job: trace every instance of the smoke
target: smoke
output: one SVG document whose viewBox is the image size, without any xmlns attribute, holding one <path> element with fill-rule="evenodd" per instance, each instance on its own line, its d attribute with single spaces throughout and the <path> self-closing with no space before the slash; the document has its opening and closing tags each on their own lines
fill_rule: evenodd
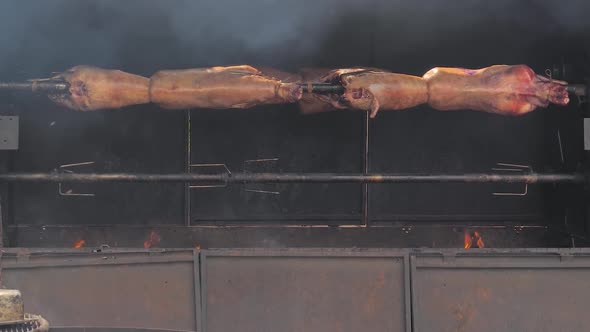
<svg viewBox="0 0 590 332">
<path fill-rule="evenodd" d="M 582 34 L 590 29 L 590 1 L 572 0 L 566 4 L 548 0 L 538 1 L 488 0 L 458 1 L 423 0 L 419 1 L 359 0 L 220 0 L 216 1 L 96 0 L 92 1 L 60 0 L 36 1 L 4 0 L 0 5 L 0 73 L 4 76 L 42 75 L 81 63 L 112 67 L 120 67 L 145 73 L 163 68 L 243 63 L 262 64 L 294 69 L 298 66 L 323 65 L 371 65 L 397 67 L 423 68 L 418 63 L 453 62 L 459 52 L 468 54 L 473 63 L 492 61 L 482 53 L 498 54 L 499 61 L 515 59 L 538 43 L 546 41 L 548 50 L 561 38 Z M 418 56 L 413 61 L 402 58 Z M 509 48 L 503 54 L 499 48 Z"/>
<path fill-rule="evenodd" d="M 586 48 L 590 30 L 590 1 L 586 0 L 470 0 L 135 0 L 1 0 L 0 5 L 0 81 L 45 77 L 79 64 L 113 68 L 148 76 L 160 69 L 185 68 L 247 63 L 291 70 L 308 66 L 344 67 L 349 66 L 371 66 L 420 75 L 434 66 L 482 67 L 496 63 L 526 63 L 541 71 L 557 57 Z M 23 145 L 14 159 L 18 169 L 48 170 L 68 161 L 100 160 L 116 164 L 118 170 L 151 170 L 155 167 L 168 172 L 182 170 L 182 113 L 111 112 L 79 114 L 20 98 L 15 109 L 8 108 L 11 98 L 0 98 L 2 111 L 22 113 Z M 391 170 L 392 166 L 411 169 L 428 166 L 414 156 L 418 150 L 428 160 L 457 169 L 467 165 L 483 166 L 494 160 L 537 160 L 546 153 L 536 139 L 544 134 L 533 121 L 466 115 L 452 117 L 423 112 L 393 113 L 376 120 L 372 151 L 382 149 L 371 162 L 373 169 Z M 250 151 L 257 151 L 263 156 L 285 155 L 284 161 L 298 169 L 312 170 L 321 165 L 327 171 L 349 171 L 357 163 L 355 139 L 362 136 L 354 129 L 362 123 L 346 113 L 294 124 L 288 109 L 274 117 L 264 113 L 254 121 L 248 116 L 250 127 L 233 117 L 219 117 L 221 139 L 204 138 L 199 151 L 201 160 L 223 155 L 212 151 L 222 150 L 236 160 L 251 158 Z M 174 214 L 181 214 L 182 191 L 171 189 L 133 191 L 124 189 L 87 203 L 51 201 L 55 188 L 40 193 L 37 187 L 14 194 L 19 205 L 16 215 L 24 222 L 44 222 L 53 218 L 61 223 L 141 220 L 176 220 Z M 282 206 L 268 207 L 268 203 L 244 202 L 240 195 L 199 201 L 200 207 L 206 206 L 214 217 L 239 217 L 254 208 L 277 215 L 296 212 L 353 211 L 359 195 L 335 188 L 330 190 L 292 191 Z M 408 211 L 414 202 L 398 198 L 413 197 L 404 186 L 388 200 L 381 198 L 381 211 Z M 433 192 L 429 201 L 414 193 L 421 207 L 441 200 Z M 210 135 L 211 117 L 204 117 L 202 122 L 193 120 Z M 247 142 L 255 142 L 262 147 L 248 150 Z M 95 207 L 108 212 L 88 214 Z"/>
</svg>

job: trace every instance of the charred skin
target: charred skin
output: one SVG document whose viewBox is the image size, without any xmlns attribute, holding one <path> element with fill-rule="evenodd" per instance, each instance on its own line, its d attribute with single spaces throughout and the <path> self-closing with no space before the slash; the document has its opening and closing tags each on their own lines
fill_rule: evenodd
<svg viewBox="0 0 590 332">
<path fill-rule="evenodd" d="M 302 90 L 297 83 L 284 83 L 278 79 L 265 76 L 258 70 L 250 66 L 217 67 L 198 69 L 159 71 L 151 77 L 150 92 L 150 101 L 168 109 L 206 108 L 215 109 L 238 108 L 247 108 L 263 104 L 275 104 L 296 102 L 301 98 Z"/>
<path fill-rule="evenodd" d="M 533 111 L 538 107 L 546 107 L 551 103 L 559 105 L 566 105 L 570 102 L 566 87 L 566 82 L 552 80 L 535 74 L 532 69 L 524 65 L 498 65 L 476 70 L 457 68 L 435 68 L 426 73 L 423 77 L 428 84 L 429 104 L 432 108 L 439 110 L 462 110 L 466 109 L 506 115 L 522 115 Z"/>
<path fill-rule="evenodd" d="M 70 87 L 68 93 L 51 95 L 48 97 L 55 102 L 74 110 L 81 111 L 90 111 L 106 109 L 114 109 L 132 105 L 149 103 L 149 79 L 144 77 L 127 73 L 117 70 L 110 70 L 102 69 L 90 66 L 76 66 L 54 77 L 54 79 L 62 79 L 69 83 Z"/>
</svg>

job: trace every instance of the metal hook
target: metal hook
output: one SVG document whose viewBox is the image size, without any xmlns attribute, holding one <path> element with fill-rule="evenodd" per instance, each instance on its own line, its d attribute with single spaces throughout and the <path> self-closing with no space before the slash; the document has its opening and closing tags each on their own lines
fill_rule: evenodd
<svg viewBox="0 0 590 332">
<path fill-rule="evenodd" d="M 563 163 L 565 162 L 564 158 L 564 154 L 563 150 L 561 137 L 560 132 L 559 128 L 557 131 L 557 135 L 559 147 L 560 155 L 562 164 Z"/>
<path fill-rule="evenodd" d="M 254 163 L 269 162 L 273 161 L 277 161 L 280 159 L 278 158 L 266 158 L 264 159 L 258 159 L 246 160 L 243 162 L 244 166 L 243 164 L 244 169 L 246 168 L 246 164 Z"/>
<path fill-rule="evenodd" d="M 277 162 L 280 158 L 266 158 L 262 159 L 258 159 L 246 160 L 243 163 L 243 169 L 244 173 L 248 173 L 247 166 L 249 165 L 259 163 Z M 247 187 L 243 189 L 247 192 L 260 193 L 265 194 L 280 195 L 280 192 L 276 191 L 272 191 L 257 189 L 251 189 Z"/>
<path fill-rule="evenodd" d="M 27 82 L 45 82 L 50 81 L 54 78 L 36 78 L 32 79 L 28 79 Z"/>
<path fill-rule="evenodd" d="M 545 75 L 549 78 L 550 82 L 553 82 L 552 75 L 552 71 L 550 69 L 546 69 L 545 71 Z"/>
<path fill-rule="evenodd" d="M 205 163 L 203 164 L 189 164 L 191 170 L 193 166 L 194 167 L 223 167 L 227 173 L 227 174 L 231 176 L 231 172 L 225 163 Z M 223 188 L 228 186 L 225 182 L 224 184 L 216 185 L 189 185 L 190 190 L 191 189 L 202 188 Z"/>
<path fill-rule="evenodd" d="M 93 197 L 96 195 L 93 193 L 75 193 L 72 189 L 64 191 L 63 186 L 61 182 L 59 182 L 58 185 L 58 192 L 60 196 L 68 196 L 89 197 Z M 85 162 L 69 164 L 60 165 L 58 169 L 60 172 L 71 173 L 69 174 L 76 173 L 73 171 L 69 169 L 71 168 L 75 168 L 81 166 L 83 166 L 92 165 L 96 163 L 93 161 L 88 161 L 90 162 Z"/>
<path fill-rule="evenodd" d="M 280 195 L 280 192 L 274 191 L 257 190 L 255 189 L 243 189 L 247 192 L 258 193 L 267 194 Z"/>
<path fill-rule="evenodd" d="M 28 79 L 25 81 L 33 83 L 42 82 L 49 82 L 59 80 L 61 81 L 62 79 L 58 76 L 63 73 L 60 72 L 52 72 L 50 73 L 54 76 L 45 78 L 38 78 Z"/>
<path fill-rule="evenodd" d="M 492 170 L 497 171 L 522 172 L 532 172 L 532 167 L 527 165 L 514 164 L 508 163 L 497 163 L 498 166 L 502 166 L 502 168 L 492 168 Z M 525 183 L 525 186 L 523 192 L 494 192 L 493 195 L 498 196 L 526 196 L 528 193 L 528 183 Z"/>
<path fill-rule="evenodd" d="M 231 176 L 232 173 L 225 163 L 201 163 L 199 164 L 190 164 L 190 168 L 197 167 L 223 167 L 227 174 Z M 248 173 L 247 166 L 251 164 L 256 163 L 275 162 L 279 160 L 278 158 L 266 158 L 264 159 L 259 159 L 245 160 L 243 163 L 243 171 Z M 227 182 L 222 184 L 202 185 L 190 185 L 189 188 L 192 189 L 215 188 L 223 188 L 227 187 Z M 245 188 L 245 191 L 249 192 L 258 193 L 278 195 L 281 193 L 277 191 L 272 191 L 259 189 Z"/>
<path fill-rule="evenodd" d="M 549 79 L 549 83 L 553 83 L 552 72 L 550 69 L 546 69 L 545 72 L 545 74 L 548 78 Z M 550 99 L 549 92 L 547 92 L 546 102 L 548 103 Z"/>
</svg>

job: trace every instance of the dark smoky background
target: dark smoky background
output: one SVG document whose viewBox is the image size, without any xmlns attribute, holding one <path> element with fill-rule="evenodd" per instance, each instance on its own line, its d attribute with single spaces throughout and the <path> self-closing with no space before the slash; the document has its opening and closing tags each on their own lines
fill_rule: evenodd
<svg viewBox="0 0 590 332">
<path fill-rule="evenodd" d="M 449 1 L 253 0 L 183 1 L 125 0 L 82 1 L 72 0 L 21 1 L 0 1 L 0 81 L 46 77 L 82 63 L 149 76 L 157 70 L 239 64 L 276 67 L 290 72 L 305 67 L 371 66 L 419 76 L 434 66 L 484 67 L 494 64 L 527 64 L 540 73 L 563 60 L 577 64 L 576 81 L 584 79 L 589 26 L 590 1 Z M 54 185 L 16 185 L 9 191 L 8 217 L 13 224 L 169 224 L 233 222 L 360 223 L 362 187 L 355 185 L 328 185 L 240 186 L 190 191 L 190 204 L 185 203 L 186 193 L 183 185 L 77 185 L 73 191 L 97 193 L 95 197 L 61 197 Z M 435 113 L 426 106 L 403 112 L 382 112 L 370 125 L 370 170 L 374 172 L 452 173 L 489 171 L 497 161 L 531 165 L 536 169 L 574 170 L 580 160 L 582 148 L 580 113 L 574 104 L 566 108 L 549 108 L 517 119 L 470 112 Z M 187 113 L 163 111 L 152 105 L 132 107 L 115 111 L 76 113 L 51 104 L 44 96 L 3 93 L 0 97 L 0 113 L 21 116 L 20 150 L 1 154 L 0 168 L 16 171 L 49 171 L 63 164 L 96 160 L 96 165 L 84 170 L 143 172 L 182 172 L 186 170 Z M 256 164 L 253 170 L 296 172 L 361 172 L 364 115 L 354 111 L 302 116 L 293 105 L 260 107 L 251 110 L 191 111 L 191 163 L 225 163 L 234 171 L 243 170 L 244 159 L 279 158 L 279 162 Z M 370 187 L 370 216 L 376 222 L 451 221 L 516 221 L 546 219 L 554 214 L 545 207 L 552 194 L 539 187 L 531 188 L 527 197 L 495 197 L 493 191 L 521 191 L 519 186 L 419 185 L 375 185 Z M 280 195 L 254 193 L 245 189 L 280 191 Z M 562 140 L 563 161 L 556 138 L 558 130 Z"/>
<path fill-rule="evenodd" d="M 226 0 L 216 1 L 93 0 L 89 1 L 61 0 L 37 1 L 6 1 L 1 2 L 0 65 L 3 75 L 28 77 L 62 70 L 81 63 L 120 68 L 148 75 L 161 68 L 222 65 L 248 62 L 295 70 L 303 66 L 322 66 L 381 65 L 391 69 L 419 74 L 434 65 L 479 66 L 503 62 L 528 60 L 561 53 L 561 49 L 571 43 L 587 45 L 587 38 L 583 38 L 590 24 L 586 14 L 590 6 L 587 1 L 575 0 L 562 4 L 550 0 L 448 1 L 426 0 L 420 2 L 375 0 L 361 1 L 344 0 L 300 1 L 257 0 L 251 1 Z"/>
</svg>

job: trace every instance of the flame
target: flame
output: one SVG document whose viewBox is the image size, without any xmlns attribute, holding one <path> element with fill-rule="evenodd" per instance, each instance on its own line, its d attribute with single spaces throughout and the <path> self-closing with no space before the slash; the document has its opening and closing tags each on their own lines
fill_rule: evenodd
<svg viewBox="0 0 590 332">
<path fill-rule="evenodd" d="M 82 239 L 79 239 L 81 240 L 77 240 L 73 245 L 73 248 L 79 249 L 84 247 L 86 243 L 86 241 Z"/>
<path fill-rule="evenodd" d="M 200 250 L 202 248 L 200 247 L 202 246 L 199 245 L 195 246 L 196 251 L 197 250 Z"/>
<path fill-rule="evenodd" d="M 484 248 L 485 246 L 483 239 L 479 234 L 478 232 L 475 232 L 475 235 L 477 239 L 477 243 L 476 243 L 478 248 Z"/>
<path fill-rule="evenodd" d="M 464 236 L 464 248 L 467 249 L 471 248 L 475 245 L 476 248 L 484 248 L 485 244 L 482 237 L 479 232 L 476 231 L 472 233 L 465 231 Z"/>
<path fill-rule="evenodd" d="M 148 239 L 145 241 L 144 242 L 144 248 L 151 248 L 151 247 L 160 243 L 161 239 L 159 235 L 156 231 L 152 230 L 149 235 Z"/>
<path fill-rule="evenodd" d="M 464 236 L 464 248 L 466 249 L 471 248 L 472 244 L 472 238 L 469 232 L 465 231 Z"/>
</svg>

